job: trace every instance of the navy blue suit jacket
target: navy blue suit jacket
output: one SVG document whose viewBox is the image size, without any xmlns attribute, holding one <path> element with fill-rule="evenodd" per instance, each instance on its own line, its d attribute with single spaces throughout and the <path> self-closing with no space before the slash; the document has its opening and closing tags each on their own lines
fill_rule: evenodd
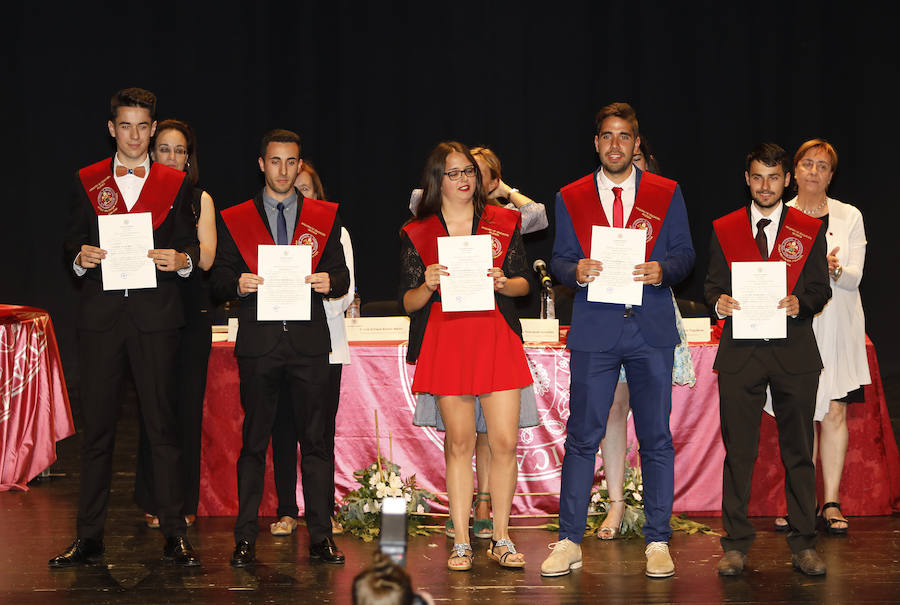
<svg viewBox="0 0 900 605">
<path fill-rule="evenodd" d="M 628 321 L 636 321 L 648 345 L 659 347 L 673 347 L 680 341 L 675 322 L 674 309 L 670 287 L 680 282 L 689 274 L 695 260 L 686 209 L 680 186 L 676 186 L 672 199 L 649 261 L 658 261 L 662 269 L 662 281 L 660 285 L 644 285 L 642 306 L 634 306 L 634 318 Z M 551 270 L 555 278 L 561 283 L 575 289 L 571 330 L 568 336 L 568 349 L 590 352 L 601 352 L 611 349 L 619 340 L 624 322 L 624 304 L 587 302 L 587 288 L 576 284 L 576 266 L 579 260 L 588 257 L 578 241 L 569 213 L 560 193 L 556 195 L 556 231 L 551 263 Z M 636 168 L 636 189 L 640 189 L 641 171 Z M 598 192 L 597 203 L 601 204 Z"/>
</svg>

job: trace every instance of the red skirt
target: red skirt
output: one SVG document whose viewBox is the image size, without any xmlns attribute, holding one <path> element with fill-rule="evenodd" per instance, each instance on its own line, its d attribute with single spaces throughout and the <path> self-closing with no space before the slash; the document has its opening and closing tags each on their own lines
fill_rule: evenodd
<svg viewBox="0 0 900 605">
<path fill-rule="evenodd" d="M 477 395 L 525 387 L 533 381 L 521 341 L 498 310 L 443 313 L 441 303 L 433 303 L 430 313 L 418 359 L 412 387 L 413 392 L 440 395 Z"/>
</svg>

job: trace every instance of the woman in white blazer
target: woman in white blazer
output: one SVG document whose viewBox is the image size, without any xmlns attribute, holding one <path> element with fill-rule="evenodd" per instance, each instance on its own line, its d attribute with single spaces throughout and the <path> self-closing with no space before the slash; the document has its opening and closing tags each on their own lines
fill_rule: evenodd
<svg viewBox="0 0 900 605">
<path fill-rule="evenodd" d="M 813 139 L 802 144 L 794 156 L 794 177 L 798 195 L 787 204 L 826 222 L 827 257 L 833 297 L 813 320 L 813 328 L 824 367 L 820 377 L 814 418 L 820 424 L 816 446 L 823 476 L 825 502 L 820 513 L 829 534 L 846 534 L 849 526 L 840 509 L 839 487 L 848 445 L 848 431 L 846 422 L 847 404 L 864 401 L 862 386 L 871 382 L 865 346 L 865 320 L 858 288 L 862 277 L 865 257 L 866 241 L 862 215 L 856 207 L 828 197 L 826 193 L 837 165 L 837 155 L 832 145 L 821 139 Z M 776 521 L 776 527 L 789 527 Z"/>
</svg>

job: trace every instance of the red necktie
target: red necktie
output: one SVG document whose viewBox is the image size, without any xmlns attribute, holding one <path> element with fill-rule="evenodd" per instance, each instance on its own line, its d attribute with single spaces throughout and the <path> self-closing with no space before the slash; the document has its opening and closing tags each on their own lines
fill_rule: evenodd
<svg viewBox="0 0 900 605">
<path fill-rule="evenodd" d="M 623 227 L 623 205 L 621 195 L 623 188 L 619 187 L 613 187 L 612 190 L 615 197 L 613 205 L 613 227 L 617 227 L 619 228 Z"/>
<path fill-rule="evenodd" d="M 126 167 L 121 165 L 117 165 L 115 169 L 115 175 L 118 177 L 122 177 L 128 174 L 133 174 L 139 178 L 144 178 L 146 171 L 145 166 L 139 166 L 133 169 L 130 169 Z"/>
</svg>

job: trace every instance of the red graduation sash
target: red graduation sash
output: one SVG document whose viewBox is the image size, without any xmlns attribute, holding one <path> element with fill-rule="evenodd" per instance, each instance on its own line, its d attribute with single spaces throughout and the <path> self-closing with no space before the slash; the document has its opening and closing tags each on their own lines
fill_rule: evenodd
<svg viewBox="0 0 900 605">
<path fill-rule="evenodd" d="M 152 163 L 138 199 L 129 213 L 151 212 L 153 229 L 157 229 L 165 220 L 177 194 L 186 176 L 186 173 L 160 163 Z M 97 215 L 121 214 L 128 213 L 123 197 L 113 177 L 111 157 L 79 170 L 79 177 L 83 187 Z"/>
<path fill-rule="evenodd" d="M 809 216 L 791 207 L 785 206 L 786 215 L 769 258 L 764 260 L 785 262 L 787 275 L 787 293 L 791 293 L 801 273 L 822 223 L 819 219 Z M 741 208 L 713 222 L 713 227 L 727 262 L 730 270 L 732 262 L 762 261 L 761 256 L 755 240 L 752 235 L 752 228 L 747 208 Z"/>
<path fill-rule="evenodd" d="M 650 258 L 677 184 L 675 181 L 644 171 L 641 176 L 633 208 L 625 224 L 626 228 L 646 230 L 646 253 L 645 260 Z M 573 223 L 577 238 L 585 255 L 589 255 L 591 239 L 592 225 L 610 226 L 602 206 L 596 186 L 596 176 L 592 173 L 564 187 L 560 192 Z"/>
<path fill-rule="evenodd" d="M 493 263 L 493 267 L 501 267 L 508 251 L 512 236 L 521 219 L 521 214 L 517 211 L 496 206 L 486 206 L 479 221 L 476 235 L 487 234 L 491 236 Z M 449 235 L 437 215 L 433 215 L 424 219 L 411 222 L 403 227 L 408 236 L 422 259 L 426 267 L 432 264 L 438 263 L 437 238 Z"/>
<path fill-rule="evenodd" d="M 252 273 L 258 273 L 258 245 L 274 245 L 275 243 L 252 198 L 243 203 L 221 211 L 221 215 L 245 262 Z M 304 198 L 293 236 L 291 240 L 294 245 L 308 245 L 312 247 L 312 270 L 314 273 L 335 220 L 338 204 L 325 201 Z"/>
</svg>

